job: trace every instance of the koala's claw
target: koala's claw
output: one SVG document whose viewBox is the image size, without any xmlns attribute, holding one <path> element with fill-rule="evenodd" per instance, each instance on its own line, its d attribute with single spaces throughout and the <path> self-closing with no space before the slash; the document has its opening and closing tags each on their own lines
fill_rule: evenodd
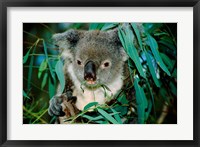
<svg viewBox="0 0 200 147">
<path fill-rule="evenodd" d="M 62 107 L 61 104 L 63 101 L 63 100 L 62 96 L 55 96 L 50 100 L 49 105 L 48 112 L 50 116 L 63 116 L 66 114 L 62 111 Z"/>
</svg>

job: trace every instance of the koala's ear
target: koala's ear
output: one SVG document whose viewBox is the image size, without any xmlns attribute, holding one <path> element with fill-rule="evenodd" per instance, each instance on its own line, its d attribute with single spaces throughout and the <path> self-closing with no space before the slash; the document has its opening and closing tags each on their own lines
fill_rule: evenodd
<svg viewBox="0 0 200 147">
<path fill-rule="evenodd" d="M 109 35 L 109 39 L 111 40 L 118 45 L 121 45 L 121 42 L 118 36 L 118 30 L 116 27 L 115 29 L 108 31 Z"/>
<path fill-rule="evenodd" d="M 123 62 L 124 61 L 128 60 L 129 57 L 125 51 L 123 47 L 120 48 L 120 53 L 122 57 Z"/>
<path fill-rule="evenodd" d="M 110 39 L 111 40 L 115 43 L 115 46 L 116 44 L 119 48 L 119 51 L 123 61 L 129 60 L 128 59 L 129 57 L 125 51 L 125 49 L 124 49 L 118 36 L 118 29 L 116 28 L 110 31 L 108 31 Z"/>
<path fill-rule="evenodd" d="M 75 45 L 76 45 L 76 44 L 81 37 L 83 35 L 81 35 L 83 32 L 77 30 L 71 29 L 67 31 L 62 33 L 58 33 L 53 35 L 52 40 L 55 45 L 59 46 L 59 49 L 63 49 L 61 50 L 70 48 Z"/>
</svg>

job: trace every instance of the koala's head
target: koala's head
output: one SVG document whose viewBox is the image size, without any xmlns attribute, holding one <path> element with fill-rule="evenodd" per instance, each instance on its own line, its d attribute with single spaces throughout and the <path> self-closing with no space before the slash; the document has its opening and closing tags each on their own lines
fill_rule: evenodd
<svg viewBox="0 0 200 147">
<path fill-rule="evenodd" d="M 66 60 L 70 60 L 70 61 L 73 66 L 74 73 L 77 78 L 80 82 L 85 84 L 85 86 L 89 88 L 93 88 L 102 84 L 106 85 L 114 81 L 118 77 L 122 78 L 123 67 L 124 63 L 128 58 L 119 40 L 117 30 L 115 30 L 104 32 L 106 31 L 87 31 L 69 30 L 63 33 L 59 34 L 55 34 L 53 37 L 54 41 L 58 46 L 64 56 L 63 56 Z"/>
</svg>

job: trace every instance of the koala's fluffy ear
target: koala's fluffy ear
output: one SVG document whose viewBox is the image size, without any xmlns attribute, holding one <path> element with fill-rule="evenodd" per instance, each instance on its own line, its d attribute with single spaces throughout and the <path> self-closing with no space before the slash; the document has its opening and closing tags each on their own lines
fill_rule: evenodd
<svg viewBox="0 0 200 147">
<path fill-rule="evenodd" d="M 118 45 L 121 45 L 120 38 L 119 40 L 118 34 L 118 30 L 116 27 L 115 29 L 108 31 L 109 35 L 109 39 L 111 40 Z"/>
<path fill-rule="evenodd" d="M 73 53 L 73 47 L 76 45 L 80 38 L 82 38 L 82 37 L 84 33 L 84 31 L 80 31 L 72 29 L 71 29 L 67 31 L 62 33 L 58 33 L 53 35 L 52 38 L 53 43 L 59 47 L 59 51 L 61 54 L 62 58 L 66 61 L 71 61 L 73 60 L 73 56 L 72 51 Z"/>
<path fill-rule="evenodd" d="M 122 48 L 121 46 L 120 51 L 122 58 L 123 62 L 124 61 L 128 60 L 129 57 L 125 51 L 123 47 Z"/>
<path fill-rule="evenodd" d="M 65 49 L 69 49 L 73 46 L 76 45 L 76 44 L 81 37 L 83 35 L 80 35 L 84 33 L 82 32 L 77 30 L 71 29 L 67 31 L 66 32 L 54 34 L 52 38 L 54 44 L 60 47 L 58 48 L 62 50 Z"/>
<path fill-rule="evenodd" d="M 112 40 L 119 48 L 120 53 L 123 61 L 129 60 L 127 59 L 129 58 L 126 52 L 125 51 L 125 50 L 122 45 L 118 35 L 118 29 L 116 28 L 110 31 L 108 31 L 110 40 Z"/>
</svg>

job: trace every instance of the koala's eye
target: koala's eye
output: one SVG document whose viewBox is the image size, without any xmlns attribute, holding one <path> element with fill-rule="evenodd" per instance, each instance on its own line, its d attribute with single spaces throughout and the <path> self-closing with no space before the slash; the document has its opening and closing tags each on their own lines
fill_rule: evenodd
<svg viewBox="0 0 200 147">
<path fill-rule="evenodd" d="M 110 61 L 107 60 L 103 62 L 101 66 L 103 69 L 108 67 L 112 65 L 111 64 Z"/>
<path fill-rule="evenodd" d="M 80 65 L 82 64 L 80 60 L 77 60 L 77 64 Z"/>
<path fill-rule="evenodd" d="M 104 65 L 104 67 L 108 67 L 109 66 L 109 62 L 105 62 Z"/>
</svg>

